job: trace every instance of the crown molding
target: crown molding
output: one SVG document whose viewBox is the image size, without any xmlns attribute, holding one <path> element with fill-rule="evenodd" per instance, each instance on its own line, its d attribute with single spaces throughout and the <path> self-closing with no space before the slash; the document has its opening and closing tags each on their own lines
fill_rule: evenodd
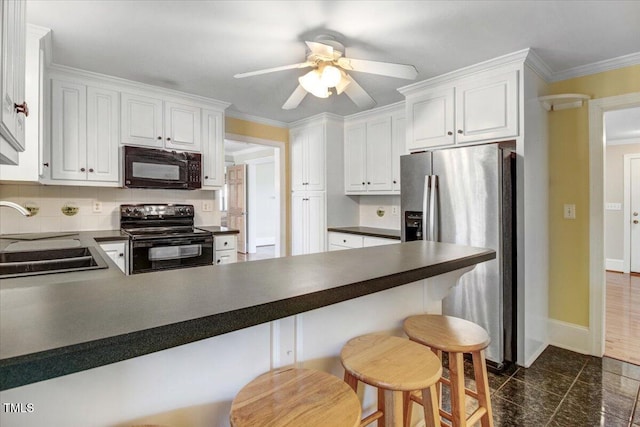
<svg viewBox="0 0 640 427">
<path fill-rule="evenodd" d="M 618 145 L 627 145 L 636 144 L 640 145 L 640 137 L 633 137 L 629 138 L 621 138 L 611 139 L 607 138 L 606 140 L 606 144 L 607 146 Z"/>
<path fill-rule="evenodd" d="M 288 123 L 270 119 L 252 115 L 237 111 L 238 110 L 228 110 L 224 112 L 226 117 L 231 117 L 236 119 L 243 120 L 266 125 L 285 129 L 289 127 Z"/>
<path fill-rule="evenodd" d="M 294 122 L 289 123 L 289 127 L 290 129 L 320 122 L 328 123 L 333 122 L 337 124 L 344 124 L 344 117 L 333 113 L 324 112 L 316 115 L 298 120 Z"/>
<path fill-rule="evenodd" d="M 545 63 L 535 51 L 534 49 L 529 49 L 529 52 L 525 60 L 525 64 L 544 81 L 548 83 L 552 78 L 553 72 L 549 66 Z"/>
<path fill-rule="evenodd" d="M 404 113 L 405 102 L 404 100 L 372 109 L 352 114 L 344 117 L 344 121 L 351 121 L 366 118 L 374 115 L 381 114 L 391 114 L 395 112 L 400 112 Z"/>
<path fill-rule="evenodd" d="M 640 65 L 640 52 L 630 54 L 581 66 L 580 66 L 552 73 L 550 82 L 555 82 L 574 78 L 603 72 L 626 67 L 636 65 Z"/>
</svg>

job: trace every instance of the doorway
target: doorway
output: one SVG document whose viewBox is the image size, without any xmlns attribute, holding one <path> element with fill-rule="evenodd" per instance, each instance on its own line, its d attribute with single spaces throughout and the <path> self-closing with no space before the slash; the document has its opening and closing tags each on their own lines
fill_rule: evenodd
<svg viewBox="0 0 640 427">
<path fill-rule="evenodd" d="M 284 147 L 277 141 L 272 141 L 238 135 L 227 134 L 225 140 L 225 162 L 227 169 L 227 184 L 226 188 L 228 204 L 227 209 L 222 209 L 223 225 L 226 219 L 228 227 L 235 228 L 231 224 L 231 175 L 237 178 L 237 173 L 230 173 L 239 168 L 243 169 L 240 195 L 244 195 L 244 206 L 241 224 L 244 228 L 245 235 L 238 238 L 238 261 L 245 261 L 283 256 L 282 252 L 287 249 L 283 246 L 284 239 L 280 230 L 286 229 L 281 224 L 286 214 L 281 205 L 284 173 L 281 169 L 283 165 Z M 234 179 L 234 189 L 238 192 L 238 182 Z"/>
<path fill-rule="evenodd" d="M 590 285 L 590 325 L 589 330 L 592 354 L 598 356 L 603 356 L 605 349 L 606 278 L 605 245 L 605 231 L 604 227 L 605 209 L 605 141 L 604 137 L 605 125 L 605 112 L 640 107 L 640 93 L 630 93 L 630 94 L 598 99 L 589 101 L 590 184 L 590 219 L 589 223 L 590 245 L 589 281 Z"/>
</svg>

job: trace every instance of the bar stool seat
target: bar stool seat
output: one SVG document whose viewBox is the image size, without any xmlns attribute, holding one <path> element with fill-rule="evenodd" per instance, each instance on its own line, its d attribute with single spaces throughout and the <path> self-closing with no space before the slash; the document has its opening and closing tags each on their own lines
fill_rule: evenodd
<svg viewBox="0 0 640 427">
<path fill-rule="evenodd" d="M 447 352 L 449 357 L 449 369 L 450 379 L 441 378 L 439 382 L 450 386 L 451 394 L 451 413 L 440 409 L 440 415 L 452 422 L 453 427 L 473 425 L 480 420 L 482 427 L 493 427 L 493 421 L 484 350 L 491 342 L 487 332 L 480 326 L 472 322 L 455 317 L 440 315 L 417 315 L 408 317 L 404 322 L 403 329 L 411 340 L 429 347 L 442 360 L 442 352 Z M 470 353 L 472 357 L 476 391 L 465 388 L 464 367 L 463 353 Z M 479 407 L 467 418 L 465 408 L 466 395 L 478 400 Z M 420 403 L 414 395 L 412 400 Z"/>
<path fill-rule="evenodd" d="M 438 406 L 435 386 L 442 375 L 441 362 L 432 352 L 420 345 L 399 337 L 372 334 L 353 338 L 344 345 L 341 352 L 341 361 L 345 371 L 345 381 L 355 392 L 359 381 L 378 388 L 378 410 L 363 420 L 360 425 L 364 426 L 380 419 L 379 425 L 399 427 L 404 425 L 407 414 L 409 393 L 414 390 L 421 390 L 426 424 L 429 427 L 439 426 Z"/>
<path fill-rule="evenodd" d="M 232 402 L 230 414 L 230 424 L 235 427 L 251 426 L 288 427 L 324 427 L 329 425 L 339 427 L 354 427 L 359 426 L 361 415 L 361 406 L 358 398 L 351 388 L 339 378 L 327 373 L 309 369 L 284 369 L 266 373 L 256 378 L 241 389 Z"/>
</svg>

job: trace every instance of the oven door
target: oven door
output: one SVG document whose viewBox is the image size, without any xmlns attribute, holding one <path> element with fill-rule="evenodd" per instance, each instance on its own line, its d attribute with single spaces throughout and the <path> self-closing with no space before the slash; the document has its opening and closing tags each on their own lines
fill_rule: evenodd
<svg viewBox="0 0 640 427">
<path fill-rule="evenodd" d="M 189 171 L 187 159 L 175 153 L 162 150 L 125 146 L 124 165 L 124 186 L 127 188 L 151 188 L 174 189 L 188 189 L 188 175 Z"/>
<path fill-rule="evenodd" d="M 131 274 L 162 270 L 207 265 L 212 265 L 214 252 L 212 236 L 199 236 L 195 237 L 166 238 L 135 240 L 131 241 L 130 254 Z"/>
</svg>

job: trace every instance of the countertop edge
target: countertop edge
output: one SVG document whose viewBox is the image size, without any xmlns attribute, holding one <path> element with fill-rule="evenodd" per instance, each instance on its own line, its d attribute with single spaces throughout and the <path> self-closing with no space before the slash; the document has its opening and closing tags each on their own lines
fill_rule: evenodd
<svg viewBox="0 0 640 427">
<path fill-rule="evenodd" d="M 400 234 L 400 230 L 384 229 L 372 227 L 365 227 L 356 226 L 352 227 L 328 227 L 327 230 L 329 232 L 334 232 L 358 235 L 382 238 L 400 240 L 401 238 Z"/>
<path fill-rule="evenodd" d="M 477 254 L 376 278 L 253 306 L 180 322 L 45 351 L 0 360 L 0 390 L 5 390 L 117 362 L 201 340 L 290 316 L 410 283 L 494 259 L 497 255 L 491 249 Z"/>
</svg>

